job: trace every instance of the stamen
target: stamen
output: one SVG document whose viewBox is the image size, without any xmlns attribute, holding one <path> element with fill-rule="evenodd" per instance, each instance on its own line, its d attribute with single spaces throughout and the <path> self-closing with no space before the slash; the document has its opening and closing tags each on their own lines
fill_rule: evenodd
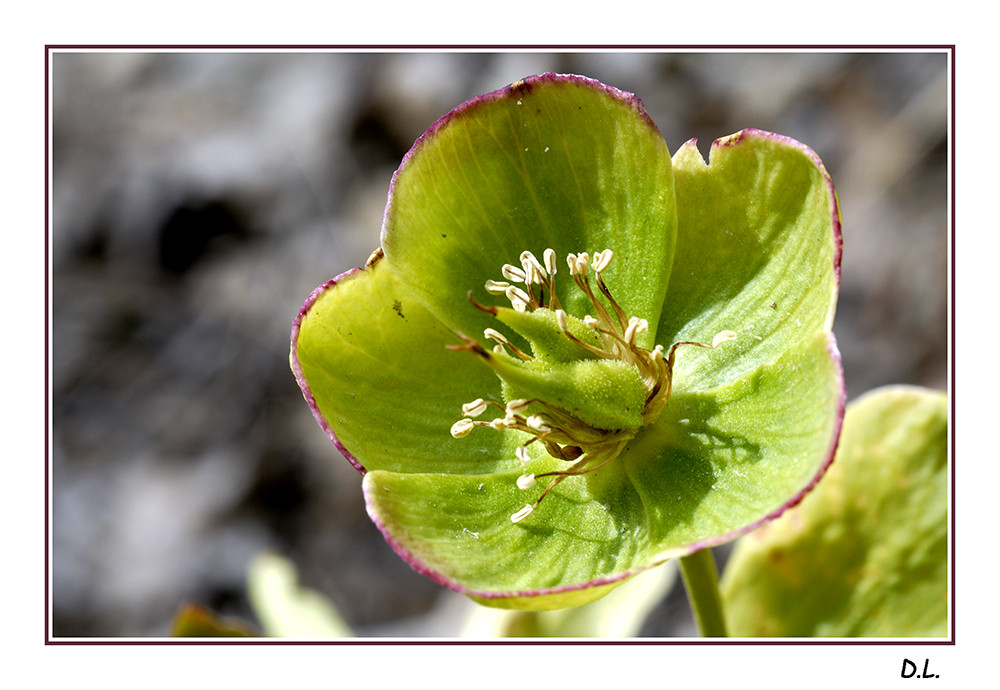
<svg viewBox="0 0 1000 690">
<path fill-rule="evenodd" d="M 527 408 L 529 404 L 529 401 L 525 399 L 518 399 L 507 402 L 505 409 L 507 413 L 517 414 Z"/>
<path fill-rule="evenodd" d="M 484 331 L 484 336 L 495 341 L 500 344 L 494 346 L 493 351 L 498 354 L 508 354 L 506 347 L 515 355 L 521 359 L 527 361 L 534 359 L 522 350 L 508 341 L 504 335 L 492 328 L 486 328 Z"/>
<path fill-rule="evenodd" d="M 613 252 L 609 249 L 607 249 L 603 252 L 599 252 L 594 255 L 592 266 L 595 272 L 599 273 L 606 269 L 613 257 Z"/>
<path fill-rule="evenodd" d="M 522 312 L 525 311 L 531 300 L 528 294 L 515 286 L 509 286 L 505 292 L 506 296 L 511 300 L 512 305 L 516 311 Z"/>
<path fill-rule="evenodd" d="M 557 309 L 555 312 L 557 323 L 562 331 L 568 331 L 569 329 L 568 318 L 566 312 L 561 309 Z"/>
<path fill-rule="evenodd" d="M 550 277 L 556 273 L 556 255 L 554 249 L 548 248 L 543 252 L 543 257 L 546 269 Z"/>
<path fill-rule="evenodd" d="M 533 512 L 534 509 L 532 505 L 525 505 L 522 509 L 511 515 L 510 518 L 512 523 L 518 523 L 524 519 Z"/>
<path fill-rule="evenodd" d="M 542 432 L 551 431 L 551 428 L 540 415 L 532 415 L 527 418 L 526 423 L 529 427 L 537 431 Z"/>
<path fill-rule="evenodd" d="M 453 424 L 451 428 L 451 435 L 455 438 L 462 438 L 468 436 L 475 424 L 471 419 L 465 418 Z"/>
<path fill-rule="evenodd" d="M 637 335 L 648 331 L 648 321 L 640 318 L 632 316 L 628 321 L 628 325 L 625 332 L 624 337 L 625 342 L 631 345 L 635 345 L 635 340 Z"/>
<path fill-rule="evenodd" d="M 492 328 L 486 328 L 484 331 L 484 336 L 489 339 L 493 340 L 501 344 L 509 344 L 509 342 L 505 336 L 499 332 Z"/>
<path fill-rule="evenodd" d="M 501 269 L 501 272 L 506 279 L 512 282 L 525 283 L 527 278 L 525 271 L 519 268 L 509 264 L 505 264 Z"/>
<path fill-rule="evenodd" d="M 531 282 L 539 284 L 547 277 L 545 270 L 533 254 L 529 251 L 523 251 L 520 256 L 520 260 L 524 268 L 524 272 L 527 277 L 531 278 Z"/>
<path fill-rule="evenodd" d="M 482 398 L 475 399 L 477 400 L 462 405 L 462 412 L 464 416 L 474 418 L 480 416 L 487 409 L 488 405 Z"/>
<path fill-rule="evenodd" d="M 530 460 L 530 456 L 526 447 L 524 446 L 520 446 L 516 449 L 515 453 L 518 459 L 522 465 L 526 465 Z"/>
<path fill-rule="evenodd" d="M 614 312 L 622 329 L 624 329 L 628 321 L 628 317 L 614 299 L 606 285 L 600 272 L 597 272 L 597 280 L 598 286 L 601 292 L 608 301 Z M 598 311 L 607 313 L 602 306 Z M 600 304 L 595 301 L 595 307 Z"/>
<path fill-rule="evenodd" d="M 517 479 L 516 483 L 519 489 L 526 490 L 535 486 L 536 482 L 535 475 L 532 473 L 527 473 L 522 475 Z"/>
<path fill-rule="evenodd" d="M 510 286 L 509 283 L 499 281 L 487 280 L 485 284 L 485 288 L 488 293 L 494 295 L 500 295 L 505 294 L 506 289 Z"/>
</svg>

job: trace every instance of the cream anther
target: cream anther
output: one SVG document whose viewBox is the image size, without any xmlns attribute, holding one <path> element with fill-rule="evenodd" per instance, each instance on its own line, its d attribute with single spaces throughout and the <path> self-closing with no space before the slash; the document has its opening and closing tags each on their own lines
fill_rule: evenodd
<svg viewBox="0 0 1000 690">
<path fill-rule="evenodd" d="M 530 457 L 526 447 L 524 446 L 519 446 L 515 452 L 517 458 L 522 465 L 526 465 L 530 461 Z"/>
<path fill-rule="evenodd" d="M 554 275 L 556 272 L 556 255 L 554 250 L 548 247 L 543 254 L 544 263 L 547 271 L 550 276 Z"/>
<path fill-rule="evenodd" d="M 505 418 L 496 418 L 491 421 L 488 424 L 490 427 L 496 430 L 503 430 L 508 428 Z"/>
<path fill-rule="evenodd" d="M 511 518 L 512 523 L 517 523 L 524 519 L 528 516 L 533 512 L 533 506 L 529 505 L 525 505 L 522 509 L 511 515 L 510 520 Z"/>
<path fill-rule="evenodd" d="M 625 341 L 633 346 L 637 335 L 648 331 L 648 321 L 634 316 L 629 319 L 627 328 L 624 335 Z"/>
<path fill-rule="evenodd" d="M 455 438 L 461 438 L 468 436 L 475 424 L 471 419 L 463 418 L 451 426 L 451 435 Z"/>
<path fill-rule="evenodd" d="M 505 294 L 506 289 L 510 286 L 509 283 L 499 281 L 487 280 L 485 284 L 485 288 L 489 294 L 498 295 Z"/>
<path fill-rule="evenodd" d="M 490 328 L 486 328 L 484 331 L 484 336 L 489 339 L 493 340 L 501 344 L 508 344 L 509 342 L 504 335 L 494 329 Z"/>
<path fill-rule="evenodd" d="M 542 432 L 550 431 L 551 428 L 540 415 L 532 415 L 527 418 L 526 423 L 529 427 L 537 431 Z"/>
<path fill-rule="evenodd" d="M 565 311 L 561 309 L 557 309 L 555 312 L 557 323 L 562 331 L 568 331 L 569 329 L 568 317 Z"/>
<path fill-rule="evenodd" d="M 613 257 L 613 253 L 610 249 L 604 250 L 606 251 L 596 253 L 594 256 L 592 265 L 594 270 L 599 273 L 606 269 Z"/>
<path fill-rule="evenodd" d="M 501 272 L 506 279 L 512 282 L 525 283 L 527 277 L 525 271 L 522 269 L 509 264 L 504 264 L 501 269 Z"/>
<path fill-rule="evenodd" d="M 713 338 L 712 343 L 713 348 L 724 342 L 735 339 L 738 335 L 734 332 L 729 330 L 725 330 L 720 332 Z"/>
<path fill-rule="evenodd" d="M 536 482 L 535 475 L 532 473 L 527 473 L 520 476 L 516 481 L 518 488 L 522 490 L 526 490 L 535 486 Z"/>
<path fill-rule="evenodd" d="M 530 298 L 527 293 L 515 286 L 509 286 L 505 292 L 506 295 L 510 300 L 515 310 L 520 311 L 525 311 L 530 301 Z"/>
<path fill-rule="evenodd" d="M 518 300 L 528 303 L 530 299 L 529 295 L 521 289 L 515 286 L 509 286 L 505 292 L 506 296 L 513 301 Z"/>
<path fill-rule="evenodd" d="M 486 410 L 488 405 L 481 397 L 469 403 L 463 404 L 462 409 L 463 416 L 474 418 L 479 416 Z"/>
<path fill-rule="evenodd" d="M 585 315 L 584 319 L 584 323 L 589 327 L 596 330 L 600 327 L 600 321 L 597 319 L 589 315 Z"/>
<path fill-rule="evenodd" d="M 525 399 L 515 399 L 507 402 L 505 409 L 507 413 L 511 413 L 516 414 L 522 411 L 528 407 L 529 401 Z"/>
<path fill-rule="evenodd" d="M 524 269 L 525 275 L 529 277 L 533 283 L 540 283 L 546 276 L 545 268 L 538 261 L 536 257 L 529 251 L 523 251 L 520 256 L 520 260 Z"/>
<path fill-rule="evenodd" d="M 587 276 L 589 272 L 589 262 L 590 258 L 588 252 L 584 252 L 576 256 L 576 269 L 575 274 L 578 274 L 582 276 Z"/>
</svg>

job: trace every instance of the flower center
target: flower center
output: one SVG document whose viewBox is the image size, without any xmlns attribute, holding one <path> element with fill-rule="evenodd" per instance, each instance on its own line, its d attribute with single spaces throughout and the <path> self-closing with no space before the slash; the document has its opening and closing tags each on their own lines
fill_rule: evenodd
<svg viewBox="0 0 1000 690">
<path fill-rule="evenodd" d="M 521 490 L 531 490 L 541 478 L 550 480 L 534 501 L 510 516 L 515 524 L 528 516 L 557 484 L 569 477 L 593 473 L 614 460 L 642 426 L 655 422 L 669 400 L 676 349 L 685 344 L 712 349 L 737 335 L 730 330 L 717 333 L 711 345 L 687 341 L 674 343 L 667 352 L 661 344 L 647 350 L 637 340 L 650 329 L 646 319 L 627 315 L 613 297 L 602 276 L 614 257 L 612 251 L 566 255 L 570 277 L 590 302 L 593 312 L 579 319 L 565 312 L 556 294 L 556 254 L 547 248 L 540 263 L 530 251 L 521 252 L 520 267 L 507 264 L 500 269 L 505 281 L 487 281 L 485 286 L 488 293 L 507 297 L 512 307 L 487 307 L 469 299 L 478 308 L 494 316 L 528 342 L 531 352 L 526 352 L 496 329 L 486 328 L 484 336 L 495 343 L 491 353 L 475 341 L 460 334 L 465 344 L 449 348 L 472 351 L 483 359 L 501 378 L 506 404 L 479 399 L 462 406 L 463 417 L 450 428 L 455 439 L 465 437 L 477 426 L 524 432 L 530 438 L 516 449 L 517 458 L 525 467 L 531 461 L 528 449 L 533 443 L 540 443 L 551 457 L 571 463 L 566 469 L 535 474 L 528 472 L 516 479 Z M 493 406 L 504 412 L 490 421 L 475 420 Z"/>
</svg>

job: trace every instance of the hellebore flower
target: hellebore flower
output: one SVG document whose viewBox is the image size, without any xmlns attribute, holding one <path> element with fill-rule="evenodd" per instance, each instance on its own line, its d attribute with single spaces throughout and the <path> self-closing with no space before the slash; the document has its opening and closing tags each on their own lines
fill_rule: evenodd
<svg viewBox="0 0 1000 690">
<path fill-rule="evenodd" d="M 412 147 L 392 179 L 379 246 L 363 269 L 349 270 L 318 288 L 304 304 L 292 330 L 291 366 L 320 426 L 361 473 L 368 512 L 393 549 L 416 570 L 487 605 L 543 610 L 587 603 L 643 569 L 732 539 L 779 515 L 812 488 L 834 455 L 844 409 L 843 373 L 831 328 L 838 286 L 841 242 L 838 204 L 830 179 L 814 152 L 785 137 L 750 129 L 715 142 L 707 165 L 691 140 L 671 158 L 663 139 L 637 97 L 583 77 L 548 74 L 529 78 L 460 105 L 435 123 Z"/>
</svg>

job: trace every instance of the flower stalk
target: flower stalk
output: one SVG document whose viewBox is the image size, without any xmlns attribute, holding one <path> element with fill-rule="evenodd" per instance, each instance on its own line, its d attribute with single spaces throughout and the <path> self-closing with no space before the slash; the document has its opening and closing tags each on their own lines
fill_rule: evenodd
<svg viewBox="0 0 1000 690">
<path fill-rule="evenodd" d="M 704 548 L 679 559 L 680 569 L 694 617 L 701 636 L 706 637 L 727 637 L 727 632 L 718 582 L 718 572 L 711 548 Z"/>
</svg>

